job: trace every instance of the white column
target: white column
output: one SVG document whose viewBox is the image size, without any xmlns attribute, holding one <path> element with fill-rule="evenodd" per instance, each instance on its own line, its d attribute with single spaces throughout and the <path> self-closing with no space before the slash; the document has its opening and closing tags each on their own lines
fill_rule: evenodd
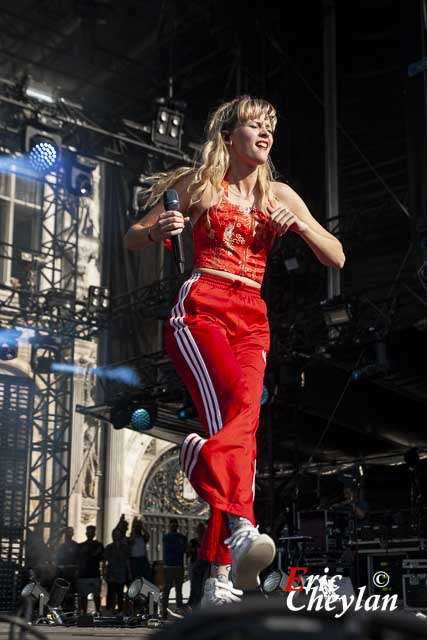
<svg viewBox="0 0 427 640">
<path fill-rule="evenodd" d="M 70 494 L 68 520 L 68 525 L 74 527 L 74 536 L 76 540 L 81 541 L 85 540 L 84 531 L 84 527 L 81 521 L 81 511 L 82 501 L 81 490 L 82 476 L 83 452 L 83 415 L 74 412 L 73 416 L 71 446 L 70 479 Z M 84 394 L 84 377 L 81 375 L 74 375 L 74 405 L 79 404 L 83 404 Z"/>
<path fill-rule="evenodd" d="M 125 434 L 124 430 L 115 430 L 112 426 L 108 425 L 107 427 L 105 469 L 104 502 L 104 544 L 111 542 L 111 531 L 117 524 L 125 506 L 126 502 L 124 495 L 124 467 L 125 463 L 124 446 Z"/>
</svg>

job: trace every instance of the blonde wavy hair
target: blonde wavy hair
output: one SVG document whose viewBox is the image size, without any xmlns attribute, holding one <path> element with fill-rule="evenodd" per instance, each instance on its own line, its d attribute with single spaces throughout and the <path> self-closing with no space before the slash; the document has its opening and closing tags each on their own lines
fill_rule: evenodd
<svg viewBox="0 0 427 640">
<path fill-rule="evenodd" d="M 273 132 L 277 123 L 277 117 L 275 108 L 265 100 L 244 95 L 231 101 L 222 104 L 210 114 L 206 127 L 207 139 L 201 150 L 201 165 L 192 167 L 181 167 L 171 172 L 157 174 L 151 177 L 152 185 L 144 192 L 147 196 L 146 207 L 151 207 L 157 202 L 165 190 L 171 187 L 183 176 L 194 173 L 194 178 L 187 189 L 191 195 L 189 207 L 199 201 L 208 185 L 212 185 L 218 191 L 222 190 L 221 184 L 230 166 L 230 155 L 223 136 L 224 132 L 231 133 L 237 125 L 251 119 L 256 119 L 262 116 L 268 120 Z M 266 209 L 271 183 L 275 177 L 275 170 L 269 157 L 265 164 L 258 167 L 258 175 L 257 186 L 261 195 L 262 209 Z"/>
</svg>

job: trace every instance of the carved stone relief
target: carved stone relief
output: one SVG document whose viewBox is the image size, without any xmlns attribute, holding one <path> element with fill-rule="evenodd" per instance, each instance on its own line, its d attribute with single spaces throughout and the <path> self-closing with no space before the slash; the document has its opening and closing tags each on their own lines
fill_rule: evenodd
<svg viewBox="0 0 427 640">
<path fill-rule="evenodd" d="M 185 479 L 184 473 L 179 462 L 179 448 L 174 448 L 167 451 L 156 461 L 146 481 L 142 495 L 141 510 L 143 514 L 169 514 L 184 515 L 202 518 L 208 516 L 209 506 L 200 499 L 194 491 L 189 491 Z"/>
</svg>

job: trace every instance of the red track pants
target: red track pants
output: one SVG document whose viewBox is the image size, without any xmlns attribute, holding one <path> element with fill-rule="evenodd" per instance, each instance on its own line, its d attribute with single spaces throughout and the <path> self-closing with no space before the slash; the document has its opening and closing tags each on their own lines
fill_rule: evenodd
<svg viewBox="0 0 427 640">
<path fill-rule="evenodd" d="M 258 427 L 263 380 L 270 337 L 265 303 L 260 295 L 260 290 L 240 282 L 212 275 L 198 273 L 191 276 L 180 288 L 166 325 L 165 342 L 167 351 L 190 394 L 206 431 L 207 440 L 194 433 L 186 437 L 181 449 L 181 463 L 188 478 L 198 495 L 211 506 L 211 514 L 200 551 L 200 558 L 222 564 L 231 564 L 231 555 L 223 540 L 230 535 L 226 513 L 246 517 L 255 524 L 253 508 L 256 455 L 256 431 Z"/>
</svg>

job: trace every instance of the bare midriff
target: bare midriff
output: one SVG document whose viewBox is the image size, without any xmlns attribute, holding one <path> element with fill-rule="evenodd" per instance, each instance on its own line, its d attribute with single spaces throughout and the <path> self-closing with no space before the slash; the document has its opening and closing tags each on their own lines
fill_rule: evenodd
<svg viewBox="0 0 427 640">
<path fill-rule="evenodd" d="M 203 268 L 195 268 L 192 273 L 202 273 L 211 274 L 225 278 L 234 281 L 238 280 L 255 288 L 260 289 L 261 285 L 253 280 L 250 279 L 243 276 L 240 276 L 223 271 L 214 269 L 207 268 Z"/>
</svg>

